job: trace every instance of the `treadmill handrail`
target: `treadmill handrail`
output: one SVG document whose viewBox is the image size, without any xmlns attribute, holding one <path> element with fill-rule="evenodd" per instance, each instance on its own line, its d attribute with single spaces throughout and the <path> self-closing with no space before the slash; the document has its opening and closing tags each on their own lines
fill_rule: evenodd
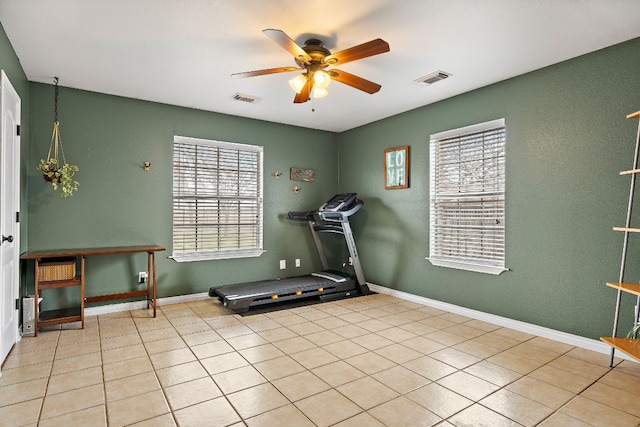
<svg viewBox="0 0 640 427">
<path fill-rule="evenodd" d="M 317 209 L 312 211 L 289 211 L 288 214 L 289 218 L 293 220 L 300 221 L 311 221 L 314 219 L 314 215 L 317 213 Z"/>
<path fill-rule="evenodd" d="M 329 224 L 325 224 L 327 225 L 315 225 L 314 228 L 317 232 L 326 232 L 330 233 L 343 234 L 343 228 L 339 225 Z"/>
</svg>

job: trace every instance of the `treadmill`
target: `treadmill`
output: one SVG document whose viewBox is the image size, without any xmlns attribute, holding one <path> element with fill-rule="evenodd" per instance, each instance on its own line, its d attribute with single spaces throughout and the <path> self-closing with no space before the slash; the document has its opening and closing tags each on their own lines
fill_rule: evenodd
<svg viewBox="0 0 640 427">
<path fill-rule="evenodd" d="M 356 193 L 343 193 L 336 195 L 317 209 L 312 211 L 291 211 L 287 214 L 291 220 L 307 222 L 322 265 L 323 270 L 310 275 L 280 279 L 266 280 L 209 288 L 209 296 L 218 298 L 222 304 L 237 313 L 245 313 L 250 309 L 256 307 L 266 308 L 265 305 L 306 299 L 331 300 L 370 294 L 370 290 L 366 284 L 349 221 L 349 217 L 359 211 L 364 203 L 358 199 Z M 330 269 L 319 237 L 320 233 L 332 233 L 344 236 L 349 252 L 355 276 L 344 272 Z"/>
</svg>

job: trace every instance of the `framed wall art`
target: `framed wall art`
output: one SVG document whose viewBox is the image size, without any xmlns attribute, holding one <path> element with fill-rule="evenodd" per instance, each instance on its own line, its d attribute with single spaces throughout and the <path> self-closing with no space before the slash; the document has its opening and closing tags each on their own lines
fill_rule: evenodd
<svg viewBox="0 0 640 427">
<path fill-rule="evenodd" d="M 315 173 L 313 169 L 309 169 L 290 167 L 290 180 L 296 181 L 313 182 L 315 181 Z"/>
<path fill-rule="evenodd" d="M 384 151 L 384 179 L 385 189 L 400 189 L 409 187 L 409 146 L 404 146 L 402 147 L 391 148 Z"/>
</svg>

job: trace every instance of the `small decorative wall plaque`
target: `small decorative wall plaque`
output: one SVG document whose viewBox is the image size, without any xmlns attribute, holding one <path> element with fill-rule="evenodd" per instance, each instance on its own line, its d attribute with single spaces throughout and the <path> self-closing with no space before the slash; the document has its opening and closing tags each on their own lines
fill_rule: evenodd
<svg viewBox="0 0 640 427">
<path fill-rule="evenodd" d="M 315 175 L 314 170 L 310 169 L 296 168 L 292 167 L 290 170 L 290 179 L 294 181 L 315 182 Z"/>
<path fill-rule="evenodd" d="M 384 151 L 384 177 L 385 189 L 395 189 L 408 188 L 409 176 L 409 146 L 404 146 L 402 147 L 392 148 Z"/>
</svg>

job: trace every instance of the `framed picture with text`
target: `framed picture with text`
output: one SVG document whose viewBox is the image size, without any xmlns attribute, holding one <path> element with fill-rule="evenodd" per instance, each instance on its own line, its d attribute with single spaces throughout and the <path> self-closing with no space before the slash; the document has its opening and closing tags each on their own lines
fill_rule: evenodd
<svg viewBox="0 0 640 427">
<path fill-rule="evenodd" d="M 404 147 L 399 147 L 387 149 L 384 152 L 384 179 L 385 189 L 400 189 L 409 187 L 409 146 L 402 146 Z"/>
</svg>

